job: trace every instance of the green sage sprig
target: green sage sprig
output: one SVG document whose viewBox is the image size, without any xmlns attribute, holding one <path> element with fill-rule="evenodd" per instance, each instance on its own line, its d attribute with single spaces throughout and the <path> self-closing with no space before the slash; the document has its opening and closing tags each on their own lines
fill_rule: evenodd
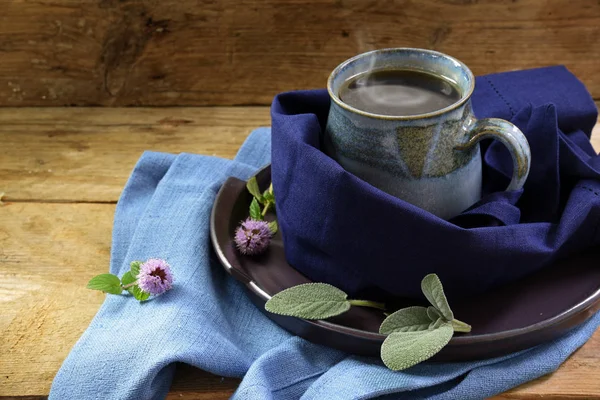
<svg viewBox="0 0 600 400">
<path fill-rule="evenodd" d="M 442 284 L 436 274 L 429 274 L 421 281 L 421 290 L 432 306 L 426 307 L 417 306 L 401 309 L 388 316 L 380 326 L 379 333 L 387 335 L 381 349 L 381 357 L 385 365 L 392 370 L 403 370 L 430 358 L 447 345 L 455 332 L 471 332 L 471 326 L 461 321 L 455 319 L 444 292 Z"/>
<path fill-rule="evenodd" d="M 432 306 L 427 307 L 415 306 L 401 309 L 387 316 L 379 328 L 381 334 L 387 335 L 381 349 L 381 357 L 385 365 L 392 370 L 403 370 L 430 358 L 447 345 L 455 332 L 470 332 L 471 326 L 456 319 L 449 305 L 440 280 L 435 274 L 429 274 L 422 280 L 421 289 Z M 267 311 L 278 314 L 313 320 L 330 318 L 348 311 L 351 306 L 363 306 L 386 310 L 383 304 L 366 300 L 352 300 L 347 298 L 347 294 L 334 286 L 323 283 L 308 283 L 289 288 L 274 295 L 264 306 Z"/>
<path fill-rule="evenodd" d="M 339 315 L 349 310 L 352 305 L 370 307 L 385 310 L 385 304 L 363 300 L 351 300 L 347 299 L 347 294 L 341 290 L 331 285 L 323 283 L 306 283 L 289 288 L 282 291 L 273 296 L 265 305 L 266 310 L 273 313 L 307 319 L 324 319 Z"/>
</svg>

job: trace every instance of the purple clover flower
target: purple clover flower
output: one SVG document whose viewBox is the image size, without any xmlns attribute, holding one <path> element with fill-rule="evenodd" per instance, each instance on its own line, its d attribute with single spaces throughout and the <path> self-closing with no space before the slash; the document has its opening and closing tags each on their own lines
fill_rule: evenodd
<svg viewBox="0 0 600 400">
<path fill-rule="evenodd" d="M 143 291 L 155 295 L 159 295 L 172 288 L 173 278 L 170 268 L 170 266 L 165 260 L 159 259 L 149 259 L 140 266 L 140 271 L 137 277 L 139 288 Z"/>
<path fill-rule="evenodd" d="M 235 232 L 235 242 L 237 247 L 241 254 L 246 255 L 257 255 L 263 253 L 269 246 L 273 234 L 267 222 L 249 218 L 242 222 Z"/>
</svg>

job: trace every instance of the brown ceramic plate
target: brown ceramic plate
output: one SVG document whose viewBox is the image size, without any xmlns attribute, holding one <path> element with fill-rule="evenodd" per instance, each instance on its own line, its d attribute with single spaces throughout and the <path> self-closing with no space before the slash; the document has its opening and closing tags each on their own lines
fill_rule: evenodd
<svg viewBox="0 0 600 400">
<path fill-rule="evenodd" d="M 436 360 L 453 361 L 472 360 L 498 356 L 532 347 L 562 335 L 591 317 L 600 307 L 600 249 L 594 249 L 583 254 L 564 260 L 525 279 L 478 296 L 453 302 L 452 307 L 458 318 L 471 324 L 473 328 L 472 333 L 456 335 L 437 356 Z M 281 236 L 277 234 L 265 254 L 258 257 L 241 256 L 234 248 L 233 234 L 240 221 L 247 218 L 251 196 L 244 187 L 246 182 L 230 177 L 218 192 L 211 216 L 211 238 L 218 258 L 226 270 L 250 289 L 252 301 L 270 318 L 289 331 L 308 340 L 359 355 L 378 356 L 385 336 L 378 334 L 378 328 L 384 317 L 380 311 L 355 307 L 343 315 L 326 320 L 312 321 L 272 314 L 264 311 L 264 303 L 275 293 L 295 285 L 311 282 L 286 262 Z M 270 167 L 266 167 L 256 175 L 261 189 L 267 189 L 271 178 Z"/>
</svg>

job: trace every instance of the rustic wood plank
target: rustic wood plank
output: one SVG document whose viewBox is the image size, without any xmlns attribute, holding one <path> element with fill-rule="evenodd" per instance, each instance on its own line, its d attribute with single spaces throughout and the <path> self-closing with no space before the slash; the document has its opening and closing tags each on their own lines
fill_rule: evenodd
<svg viewBox="0 0 600 400">
<path fill-rule="evenodd" d="M 0 314 L 0 330 L 2 338 L 0 342 L 0 394 L 4 396 L 47 395 L 51 382 L 60 365 L 78 338 L 86 328 L 103 300 L 104 295 L 85 289 L 86 282 L 93 275 L 107 270 L 108 266 L 114 205 L 98 204 L 35 204 L 5 203 L 0 209 L 0 302 L 2 310 Z"/>
<path fill-rule="evenodd" d="M 270 125 L 269 107 L 227 107 L 201 108 L 52 108 L 0 108 L 0 192 L 4 192 L 6 201 L 116 202 L 132 168 L 143 151 L 150 150 L 176 153 L 181 152 L 199 153 L 232 158 L 251 130 L 259 126 Z M 595 147 L 600 149 L 600 134 L 593 138 Z"/>
<path fill-rule="evenodd" d="M 239 384 L 240 379 L 220 377 L 185 364 L 178 364 L 175 376 L 167 398 L 169 400 L 189 399 L 202 400 L 224 400 L 229 399 Z"/>
<path fill-rule="evenodd" d="M 323 87 L 330 71 L 343 60 L 358 53 L 376 48 L 402 46 L 432 48 L 454 55 L 468 64 L 478 74 L 564 63 L 586 83 L 595 97 L 600 99 L 600 76 L 596 73 L 600 58 L 600 4 L 595 0 L 575 0 L 566 5 L 563 0 L 480 0 L 440 0 L 387 2 L 378 0 L 131 0 L 101 0 L 84 2 L 73 0 L 40 0 L 36 1 L 4 0 L 0 17 L 0 105 L 34 106 L 86 105 L 220 105 L 269 104 L 274 93 L 291 89 Z"/>
<path fill-rule="evenodd" d="M 199 153 L 229 158 L 233 157 L 251 130 L 262 125 L 270 125 L 269 107 L 231 107 L 227 108 L 131 108 L 123 109 L 101 108 L 26 109 L 14 108 L 0 108 L 0 192 L 4 192 L 6 201 L 61 201 L 116 202 L 128 176 L 140 155 L 146 150 L 152 150 L 176 153 L 183 152 Z"/>
<path fill-rule="evenodd" d="M 600 379 L 596 379 L 600 374 L 600 330 L 598 330 L 589 341 L 570 357 L 556 372 L 520 386 L 494 398 L 495 400 L 536 399 L 542 398 L 555 399 L 600 399 Z"/>
</svg>

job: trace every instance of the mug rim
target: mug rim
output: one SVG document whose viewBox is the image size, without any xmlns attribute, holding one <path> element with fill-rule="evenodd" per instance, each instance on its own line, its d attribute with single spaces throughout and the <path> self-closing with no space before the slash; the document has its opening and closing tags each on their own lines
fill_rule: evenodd
<svg viewBox="0 0 600 400">
<path fill-rule="evenodd" d="M 424 119 L 439 116 L 456 109 L 460 107 L 469 100 L 474 90 L 475 84 L 475 77 L 471 70 L 461 61 L 444 53 L 433 50 L 417 48 L 402 47 L 390 48 L 378 49 L 359 54 L 346 60 L 337 66 L 330 74 L 327 81 L 327 90 L 331 99 L 339 106 L 347 111 L 367 117 L 388 120 L 411 120 Z M 342 101 L 333 90 L 333 81 L 335 76 L 345 67 L 349 64 L 359 59 L 378 53 L 386 53 L 402 51 L 426 53 L 449 59 L 457 64 L 466 72 L 470 79 L 470 84 L 462 95 L 460 99 L 454 103 L 441 109 L 421 114 L 398 116 L 372 113 L 360 110 Z"/>
</svg>

